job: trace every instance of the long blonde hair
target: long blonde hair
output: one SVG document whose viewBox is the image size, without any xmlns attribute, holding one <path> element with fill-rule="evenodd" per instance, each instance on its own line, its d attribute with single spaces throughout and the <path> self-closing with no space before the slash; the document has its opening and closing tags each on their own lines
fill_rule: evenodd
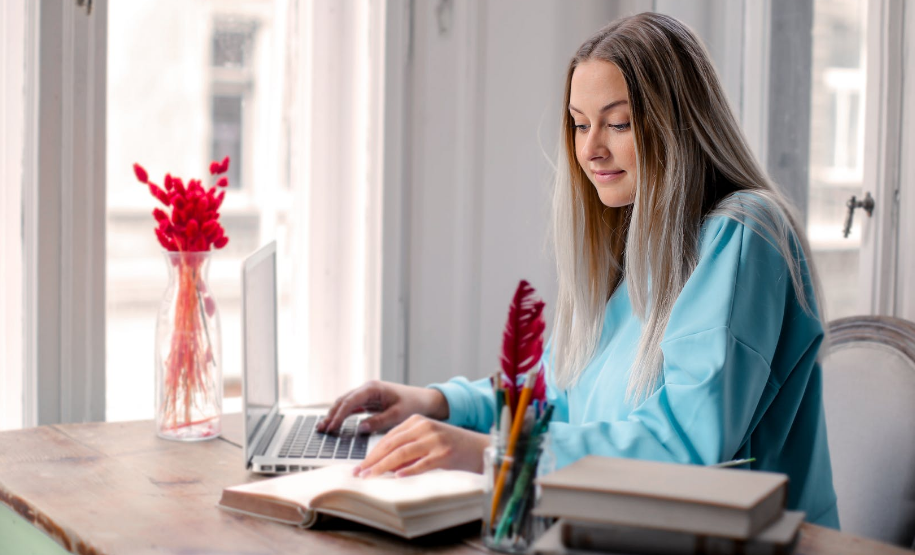
<svg viewBox="0 0 915 555">
<path fill-rule="evenodd" d="M 561 389 L 573 385 L 595 353 L 603 326 L 606 303 L 625 275 L 634 312 L 644 324 L 626 396 L 637 399 L 651 393 L 658 385 L 663 359 L 660 345 L 674 304 L 698 262 L 701 224 L 711 214 L 721 214 L 741 221 L 752 220 L 786 259 L 796 295 L 805 311 L 818 315 L 820 291 L 805 233 L 787 200 L 763 171 L 747 145 L 703 45 L 687 27 L 672 17 L 655 13 L 644 13 L 612 22 L 586 41 L 571 60 L 566 76 L 560 149 L 553 202 L 553 236 L 558 272 L 558 293 L 553 330 L 554 380 Z M 568 113 L 572 75 L 581 62 L 597 59 L 613 63 L 621 72 L 627 85 L 637 166 L 634 204 L 617 209 L 604 206 L 576 158 L 574 121 Z M 813 300 L 805 290 L 805 278 L 813 286 Z M 805 260 L 810 273 L 803 276 L 801 260 Z M 753 195 L 732 195 L 738 191 L 751 191 Z"/>
</svg>

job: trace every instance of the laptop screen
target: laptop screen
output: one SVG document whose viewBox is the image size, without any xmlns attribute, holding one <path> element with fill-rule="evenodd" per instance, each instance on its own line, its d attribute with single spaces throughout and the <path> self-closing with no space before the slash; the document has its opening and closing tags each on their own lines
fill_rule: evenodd
<svg viewBox="0 0 915 555">
<path fill-rule="evenodd" d="M 254 449 L 253 441 L 259 430 L 265 426 L 266 417 L 278 403 L 278 385 L 276 313 L 276 242 L 271 242 L 247 258 L 243 266 L 242 284 L 244 363 L 243 371 L 246 448 L 245 458 L 250 460 L 250 450 Z"/>
</svg>

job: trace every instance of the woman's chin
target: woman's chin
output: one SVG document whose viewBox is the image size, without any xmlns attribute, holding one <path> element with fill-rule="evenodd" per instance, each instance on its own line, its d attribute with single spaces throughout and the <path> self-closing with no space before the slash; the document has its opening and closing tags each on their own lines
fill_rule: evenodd
<svg viewBox="0 0 915 555">
<path fill-rule="evenodd" d="M 597 190 L 600 201 L 607 207 L 618 208 L 631 205 L 634 201 L 634 195 L 628 190 L 624 188 L 613 188 L 599 187 Z"/>
</svg>

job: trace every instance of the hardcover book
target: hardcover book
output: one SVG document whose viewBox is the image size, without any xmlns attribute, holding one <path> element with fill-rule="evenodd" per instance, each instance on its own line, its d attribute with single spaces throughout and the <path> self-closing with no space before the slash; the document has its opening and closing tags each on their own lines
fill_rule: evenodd
<svg viewBox="0 0 915 555">
<path fill-rule="evenodd" d="M 537 514 L 577 520 L 611 523 L 738 539 L 749 539 L 782 515 L 787 496 L 787 476 L 780 473 L 720 468 L 609 457 L 588 456 L 537 480 L 543 489 Z"/>
<path fill-rule="evenodd" d="M 625 553 L 629 555 L 656 555 L 660 553 L 667 555 L 790 555 L 795 550 L 800 534 L 800 528 L 805 516 L 803 512 L 785 511 L 780 517 L 754 537 L 747 540 L 741 540 L 612 524 L 597 524 L 592 522 L 560 520 L 533 546 L 534 555 L 590 555 L 598 553 Z"/>
</svg>

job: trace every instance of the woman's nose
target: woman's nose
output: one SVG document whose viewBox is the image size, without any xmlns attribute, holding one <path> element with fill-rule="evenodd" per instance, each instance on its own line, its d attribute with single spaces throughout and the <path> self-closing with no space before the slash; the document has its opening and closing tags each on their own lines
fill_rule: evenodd
<svg viewBox="0 0 915 555">
<path fill-rule="evenodd" d="M 604 140 L 602 130 L 592 128 L 590 133 L 587 135 L 583 151 L 584 157 L 589 160 L 601 159 L 607 157 L 610 152 Z"/>
</svg>

